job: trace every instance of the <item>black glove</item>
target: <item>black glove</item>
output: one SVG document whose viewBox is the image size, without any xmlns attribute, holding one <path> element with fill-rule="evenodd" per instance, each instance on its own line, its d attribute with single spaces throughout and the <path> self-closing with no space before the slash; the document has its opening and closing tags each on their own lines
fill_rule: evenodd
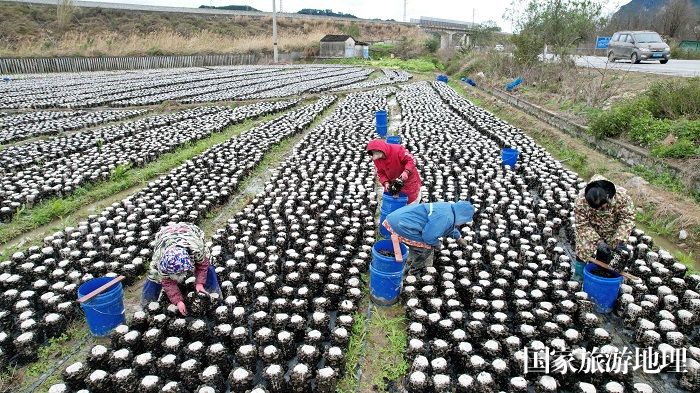
<svg viewBox="0 0 700 393">
<path fill-rule="evenodd" d="M 596 259 L 607 264 L 609 264 L 613 257 L 613 255 L 612 251 L 608 245 L 608 244 L 604 242 L 599 242 L 596 254 Z"/>
<path fill-rule="evenodd" d="M 398 195 L 403 187 L 404 186 L 404 182 L 400 179 L 396 179 L 391 182 L 389 186 L 389 192 L 393 195 Z"/>
<path fill-rule="evenodd" d="M 629 251 L 624 243 L 620 242 L 615 249 L 613 256 L 609 264 L 611 268 L 617 271 L 623 271 L 627 266 L 629 262 L 629 258 L 630 256 Z"/>
</svg>

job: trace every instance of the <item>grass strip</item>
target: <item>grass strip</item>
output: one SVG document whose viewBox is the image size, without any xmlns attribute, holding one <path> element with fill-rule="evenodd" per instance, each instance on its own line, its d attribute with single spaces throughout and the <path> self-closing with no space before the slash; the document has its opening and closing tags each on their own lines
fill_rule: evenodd
<svg viewBox="0 0 700 393">
<path fill-rule="evenodd" d="M 385 341 L 385 345 L 374 349 L 375 353 L 374 357 L 378 360 L 375 374 L 372 381 L 373 388 L 379 391 L 387 391 L 390 383 L 399 381 L 409 371 L 409 365 L 404 356 L 408 342 L 408 338 L 406 332 L 406 324 L 404 316 L 388 317 L 383 309 L 376 309 L 369 324 L 370 331 L 383 332 Z"/>
<path fill-rule="evenodd" d="M 40 347 L 37 354 L 38 360 L 23 368 L 16 369 L 12 367 L 0 375 L 0 392 L 21 391 L 30 389 L 30 382 L 36 381 L 46 373 L 51 373 L 41 385 L 49 386 L 60 381 L 60 373 L 52 372 L 56 364 L 65 358 L 74 355 L 77 349 L 81 348 L 81 344 L 90 338 L 90 333 L 85 324 L 81 323 L 72 326 L 61 336 L 50 339 L 47 344 Z"/>
<path fill-rule="evenodd" d="M 345 375 L 338 383 L 337 388 L 337 393 L 356 393 L 359 382 L 357 376 L 356 371 L 360 363 L 360 360 L 364 358 L 366 350 L 364 343 L 367 338 L 368 330 L 366 317 L 363 312 L 358 312 L 353 315 L 354 321 L 351 331 L 351 334 L 346 354 Z"/>
<path fill-rule="evenodd" d="M 700 192 L 694 190 L 683 183 L 680 178 L 667 171 L 662 172 L 658 172 L 650 168 L 640 165 L 636 165 L 630 169 L 633 173 L 641 177 L 650 183 L 650 184 L 658 186 L 668 191 L 689 197 L 699 204 L 700 204 Z"/>
</svg>

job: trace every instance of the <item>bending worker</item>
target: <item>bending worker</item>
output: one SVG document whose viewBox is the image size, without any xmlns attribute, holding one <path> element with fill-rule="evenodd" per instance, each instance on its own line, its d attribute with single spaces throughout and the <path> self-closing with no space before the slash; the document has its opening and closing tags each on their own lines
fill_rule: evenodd
<svg viewBox="0 0 700 393">
<path fill-rule="evenodd" d="M 149 268 L 148 276 L 144 284 L 141 305 L 145 306 L 150 302 L 160 299 L 161 291 L 165 293 L 171 303 L 176 305 L 183 316 L 188 314 L 179 285 L 184 283 L 189 273 L 193 272 L 195 277 L 195 290 L 200 293 L 208 293 L 207 291 L 221 293 L 214 266 L 210 264 L 210 251 L 205 242 L 203 230 L 192 224 L 182 222 L 178 223 L 172 223 L 164 227 L 155 235 L 153 256 Z"/>
<path fill-rule="evenodd" d="M 613 250 L 618 254 L 626 249 L 625 244 L 634 226 L 634 207 L 632 201 L 624 188 L 618 187 L 600 175 L 595 175 L 578 197 L 575 204 L 575 237 L 577 264 L 585 264 L 588 259 L 594 256 L 600 261 L 610 264 L 613 260 Z M 617 269 L 616 265 L 610 267 Z"/>
<path fill-rule="evenodd" d="M 409 247 L 409 253 L 407 265 L 410 274 L 414 274 L 426 267 L 432 266 L 435 249 L 439 250 L 441 245 L 440 237 L 450 237 L 465 245 L 460 232 L 456 227 L 471 221 L 474 213 L 474 208 L 469 202 L 463 201 L 453 202 L 442 202 L 408 205 L 398 209 L 388 215 L 382 224 L 392 235 L 396 235 L 400 241 Z"/>
<path fill-rule="evenodd" d="M 421 179 L 416 167 L 415 159 L 402 145 L 396 144 L 389 144 L 382 139 L 374 139 L 369 142 L 367 146 L 367 153 L 372 159 L 376 169 L 378 178 L 384 189 L 384 191 L 396 196 L 402 191 L 408 198 L 408 204 L 419 203 L 421 199 Z"/>
</svg>

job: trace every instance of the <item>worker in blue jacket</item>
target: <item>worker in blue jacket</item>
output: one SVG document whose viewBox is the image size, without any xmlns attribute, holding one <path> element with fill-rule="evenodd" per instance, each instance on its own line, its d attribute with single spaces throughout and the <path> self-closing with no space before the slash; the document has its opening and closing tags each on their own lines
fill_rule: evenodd
<svg viewBox="0 0 700 393">
<path fill-rule="evenodd" d="M 413 274 L 426 267 L 432 266 L 434 253 L 441 246 L 440 237 L 450 237 L 465 244 L 457 227 L 471 221 L 474 213 L 474 208 L 471 203 L 464 201 L 457 202 L 442 202 L 424 203 L 405 206 L 389 214 L 382 224 L 389 232 L 398 237 L 399 241 L 409 246 L 409 254 L 407 266 L 409 270 L 409 274 Z"/>
</svg>

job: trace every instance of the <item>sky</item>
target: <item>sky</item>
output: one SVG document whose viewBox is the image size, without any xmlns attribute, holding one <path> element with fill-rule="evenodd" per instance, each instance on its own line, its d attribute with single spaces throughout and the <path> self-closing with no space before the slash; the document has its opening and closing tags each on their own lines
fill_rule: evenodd
<svg viewBox="0 0 700 393">
<path fill-rule="evenodd" d="M 511 32 L 513 28 L 511 21 L 503 18 L 505 12 L 511 5 L 512 0 L 407 0 L 406 15 L 407 19 L 418 18 L 422 16 L 471 22 L 473 20 L 478 23 L 490 20 L 494 21 L 506 32 Z M 303 8 L 330 9 L 336 12 L 349 13 L 361 18 L 373 18 L 403 20 L 403 12 L 404 0 L 277 0 L 279 8 L 280 2 L 284 12 L 295 12 Z M 197 7 L 201 5 L 217 6 L 230 5 L 248 5 L 262 11 L 272 12 L 272 0 L 90 0 L 101 2 L 114 2 L 179 7 Z M 630 0 L 608 0 L 605 5 L 605 12 L 612 12 Z"/>
</svg>

